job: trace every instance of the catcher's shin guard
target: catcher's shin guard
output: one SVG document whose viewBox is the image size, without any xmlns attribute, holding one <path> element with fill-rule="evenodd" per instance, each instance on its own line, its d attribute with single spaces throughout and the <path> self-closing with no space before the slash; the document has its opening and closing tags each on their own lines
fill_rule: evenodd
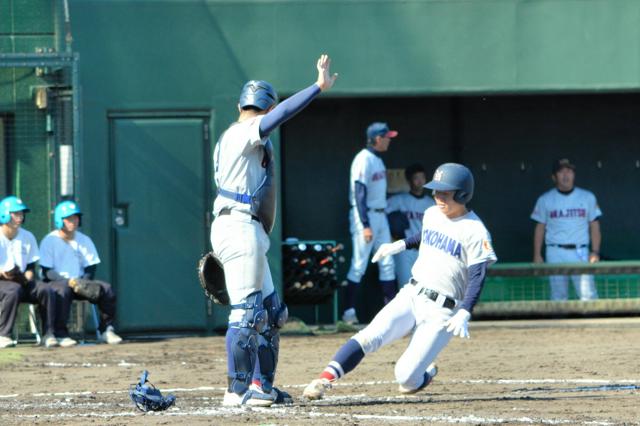
<svg viewBox="0 0 640 426">
<path fill-rule="evenodd" d="M 265 298 L 264 302 L 264 306 L 269 315 L 268 325 L 265 331 L 258 336 L 258 354 L 260 375 L 260 379 L 263 391 L 269 393 L 272 389 L 278 361 L 279 349 L 279 330 L 284 324 L 288 317 L 288 310 L 285 304 L 280 302 L 277 292 L 274 292 Z"/>
<path fill-rule="evenodd" d="M 257 349 L 256 338 L 257 334 L 255 330 L 247 328 L 230 328 L 227 332 L 227 339 L 230 339 L 229 352 L 228 390 L 237 394 L 242 394 L 246 392 L 250 386 L 252 374 L 255 366 Z"/>
<path fill-rule="evenodd" d="M 257 345 L 257 336 L 267 328 L 267 313 L 263 308 L 261 291 L 252 293 L 248 296 L 245 303 L 232 305 L 233 310 L 242 310 L 243 314 L 240 322 L 229 323 L 227 334 L 229 365 L 228 377 L 229 379 L 228 390 L 237 394 L 242 394 L 247 391 L 250 385 L 256 363 L 258 350 Z"/>
</svg>

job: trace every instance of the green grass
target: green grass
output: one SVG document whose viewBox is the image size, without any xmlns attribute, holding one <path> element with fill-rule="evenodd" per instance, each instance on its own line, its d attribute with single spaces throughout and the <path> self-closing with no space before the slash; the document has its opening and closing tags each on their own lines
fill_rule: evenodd
<svg viewBox="0 0 640 426">
<path fill-rule="evenodd" d="M 22 361 L 23 357 L 23 351 L 20 349 L 10 348 L 0 349 L 0 365 L 10 364 L 15 363 Z"/>
</svg>

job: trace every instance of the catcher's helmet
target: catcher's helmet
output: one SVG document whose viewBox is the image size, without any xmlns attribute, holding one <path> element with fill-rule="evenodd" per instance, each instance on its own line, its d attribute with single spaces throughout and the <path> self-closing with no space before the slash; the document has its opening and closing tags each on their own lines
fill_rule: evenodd
<svg viewBox="0 0 640 426">
<path fill-rule="evenodd" d="M 8 196 L 0 201 L 0 224 L 6 224 L 11 221 L 11 217 L 10 213 L 14 213 L 20 211 L 29 212 L 30 210 L 24 203 L 21 199 L 15 196 Z"/>
<path fill-rule="evenodd" d="M 56 229 L 62 229 L 64 225 L 63 219 L 74 215 L 82 216 L 82 211 L 81 213 L 79 206 L 75 202 L 71 201 L 63 201 L 56 206 L 54 212 L 54 225 Z"/>
<path fill-rule="evenodd" d="M 464 204 L 468 203 L 472 199 L 474 188 L 474 179 L 470 170 L 466 167 L 460 164 L 454 163 L 445 163 L 438 167 L 434 173 L 433 179 L 423 187 L 437 191 L 455 191 L 454 196 L 454 200 L 459 203 Z"/>
<path fill-rule="evenodd" d="M 278 102 L 278 97 L 276 91 L 268 82 L 260 80 L 249 80 L 242 88 L 239 99 L 239 104 L 241 108 L 252 106 L 262 110 L 266 110 L 270 107 Z"/>
</svg>

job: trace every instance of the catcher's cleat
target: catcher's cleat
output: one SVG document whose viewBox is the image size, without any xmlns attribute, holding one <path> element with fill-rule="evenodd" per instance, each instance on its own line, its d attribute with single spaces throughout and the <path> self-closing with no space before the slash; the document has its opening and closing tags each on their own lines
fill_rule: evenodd
<svg viewBox="0 0 640 426">
<path fill-rule="evenodd" d="M 122 338 L 116 334 L 112 326 L 108 326 L 105 331 L 106 332 L 100 333 L 99 341 L 104 343 L 111 344 L 118 344 L 122 342 Z"/>
<path fill-rule="evenodd" d="M 240 406 L 245 405 L 250 406 L 269 407 L 275 402 L 271 394 L 267 394 L 260 391 L 249 389 L 243 394 L 239 394 L 226 390 L 225 393 L 222 404 L 224 406 Z"/>
<path fill-rule="evenodd" d="M 433 379 L 437 374 L 438 370 L 435 363 L 431 363 L 424 374 L 424 380 L 422 385 L 416 389 L 407 388 L 402 385 L 399 385 L 399 392 L 402 394 L 413 394 L 418 392 L 423 389 L 430 384 Z"/>
<path fill-rule="evenodd" d="M 304 389 L 303 394 L 304 397 L 311 400 L 317 400 L 322 398 L 327 390 L 332 388 L 332 384 L 328 379 L 324 378 L 320 378 L 314 380 Z"/>
<path fill-rule="evenodd" d="M 290 394 L 275 387 L 272 387 L 271 393 L 267 394 L 263 391 L 261 387 L 255 384 L 250 385 L 250 390 L 261 393 L 265 395 L 270 395 L 274 402 L 274 404 L 280 404 L 289 405 L 293 404 L 293 399 Z"/>
</svg>

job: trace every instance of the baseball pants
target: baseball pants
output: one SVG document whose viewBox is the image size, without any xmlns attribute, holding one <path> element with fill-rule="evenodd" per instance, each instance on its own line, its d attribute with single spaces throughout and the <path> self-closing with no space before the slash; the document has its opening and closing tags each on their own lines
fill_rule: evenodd
<svg viewBox="0 0 640 426">
<path fill-rule="evenodd" d="M 386 216 L 384 212 L 369 211 L 369 218 L 370 224 L 373 234 L 373 239 L 366 244 L 363 234 L 364 227 L 357 216 L 357 211 L 353 207 L 350 212 L 350 231 L 352 236 L 353 252 L 350 268 L 346 278 L 351 282 L 359 283 L 364 275 L 373 249 L 377 250 L 381 244 L 388 243 L 392 241 Z M 379 281 L 390 281 L 395 280 L 394 263 L 393 256 L 388 256 L 378 260 L 379 274 Z"/>
<path fill-rule="evenodd" d="M 263 300 L 275 291 L 266 254 L 270 245 L 269 237 L 260 223 L 252 219 L 250 215 L 232 210 L 231 214 L 217 217 L 212 224 L 211 231 L 211 240 L 213 251 L 223 264 L 227 289 L 231 305 L 245 303 L 248 295 L 256 291 L 262 291 Z M 229 318 L 229 323 L 242 321 L 244 309 L 232 309 Z"/>
<path fill-rule="evenodd" d="M 29 282 L 26 286 L 10 281 L 0 281 L 0 336 L 10 337 L 16 319 L 19 303 L 24 303 L 37 304 L 46 320 L 43 326 L 45 334 L 53 334 L 54 331 L 53 326 L 56 316 L 55 294 L 51 287 L 47 284 L 42 282 Z"/>
<path fill-rule="evenodd" d="M 396 297 L 379 312 L 368 326 L 359 332 L 353 337 L 361 346 L 365 354 L 377 351 L 381 347 L 405 336 L 415 329 L 409 341 L 409 345 L 395 364 L 395 377 L 398 383 L 406 387 L 416 389 L 422 385 L 426 369 L 436 358 L 439 353 L 450 341 L 452 334 L 447 332 L 444 323 L 453 316 L 454 311 L 440 306 L 435 302 L 418 293 L 421 287 L 412 285 L 406 285 L 399 292 Z"/>
<path fill-rule="evenodd" d="M 67 279 L 49 282 L 56 294 L 56 307 L 59 314 L 56 321 L 55 328 L 55 335 L 58 337 L 67 337 L 69 334 L 67 326 L 70 315 L 71 307 L 73 300 L 87 300 L 87 299 L 74 293 L 68 283 Z M 113 325 L 116 313 L 116 295 L 111 285 L 107 282 L 96 280 L 91 280 L 101 285 L 100 296 L 97 305 L 100 312 L 98 331 L 103 333 L 109 325 Z"/>
<path fill-rule="evenodd" d="M 546 246 L 546 262 L 551 264 L 556 263 L 588 263 L 588 247 L 572 249 L 567 249 L 559 247 Z M 590 300 L 597 299 L 598 296 L 593 275 L 582 274 L 580 275 L 572 275 L 571 278 L 575 290 L 580 300 Z M 568 300 L 568 285 L 569 277 L 561 275 L 550 276 L 550 284 L 551 300 L 558 301 Z"/>
</svg>

